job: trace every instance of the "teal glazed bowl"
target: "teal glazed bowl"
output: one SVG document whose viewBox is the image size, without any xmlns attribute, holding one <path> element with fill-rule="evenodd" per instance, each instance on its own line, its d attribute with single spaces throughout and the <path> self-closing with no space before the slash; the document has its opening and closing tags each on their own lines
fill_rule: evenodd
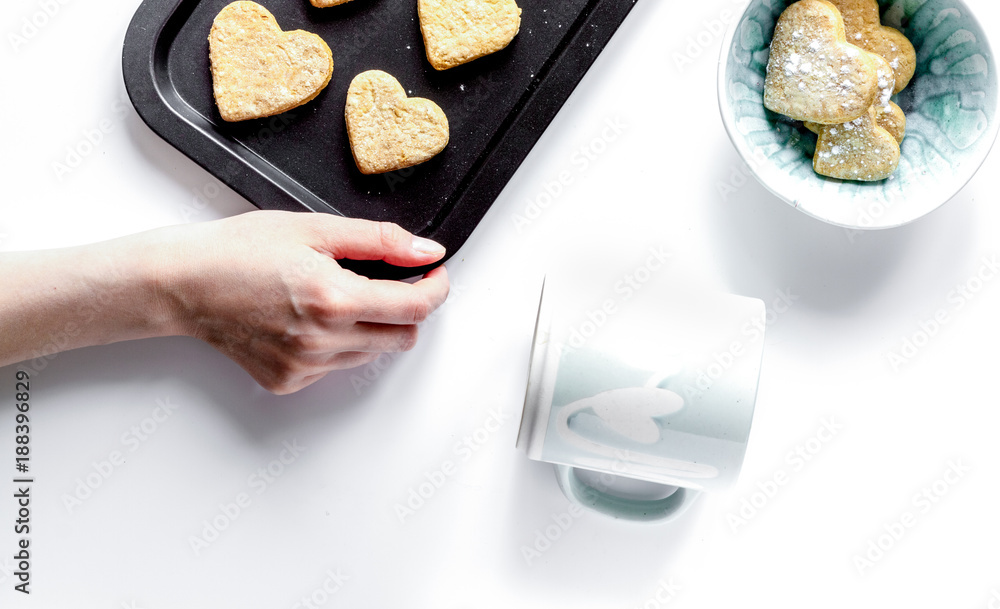
<svg viewBox="0 0 1000 609">
<path fill-rule="evenodd" d="M 811 166 L 817 138 L 799 123 L 770 111 L 763 106 L 763 90 L 770 43 L 777 19 L 792 0 L 751 0 L 741 18 L 733 22 L 724 38 L 718 76 L 718 96 L 723 123 L 733 144 L 756 178 L 775 195 L 812 217 L 843 227 L 869 229 L 888 228 L 906 224 L 938 208 L 961 190 L 983 163 L 998 133 L 997 65 L 982 27 L 963 0 L 879 0 L 883 24 L 900 30 L 909 38 L 917 52 L 916 72 L 908 87 L 892 98 L 907 116 L 906 135 L 902 144 L 899 168 L 889 179 L 878 182 L 853 182 L 819 176 Z"/>
</svg>

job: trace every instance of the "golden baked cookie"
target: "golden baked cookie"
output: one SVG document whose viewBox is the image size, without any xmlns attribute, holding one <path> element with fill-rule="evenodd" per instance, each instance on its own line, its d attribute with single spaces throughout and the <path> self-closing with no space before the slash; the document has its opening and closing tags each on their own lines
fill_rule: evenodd
<svg viewBox="0 0 1000 609">
<path fill-rule="evenodd" d="M 505 48 L 519 31 L 521 11 L 514 0 L 417 0 L 418 15 L 428 61 L 437 70 L 445 70 L 495 52 Z"/>
<path fill-rule="evenodd" d="M 893 28 L 881 25 L 879 8 L 877 0 L 830 0 L 840 11 L 844 20 L 848 42 L 883 57 L 893 68 L 895 76 L 894 94 L 900 92 L 907 86 L 915 71 L 916 63 L 916 54 L 913 45 L 902 33 Z"/>
<path fill-rule="evenodd" d="M 894 73 L 889 64 L 879 56 L 875 56 L 877 67 L 876 72 L 878 79 L 879 94 L 874 104 L 877 123 L 895 136 L 900 144 L 905 133 L 905 116 L 901 108 L 891 101 L 895 82 Z M 805 126 L 813 132 L 819 133 L 820 125 L 805 121 Z"/>
<path fill-rule="evenodd" d="M 322 8 L 335 6 L 343 4 L 351 0 L 310 0 L 312 5 L 318 8 Z"/>
<path fill-rule="evenodd" d="M 892 102 L 886 107 L 880 108 L 876 108 L 876 120 L 878 125 L 893 135 L 899 144 L 902 144 L 906 131 L 906 118 L 905 114 L 899 106 Z"/>
<path fill-rule="evenodd" d="M 894 72 L 888 62 L 880 56 L 874 55 L 878 66 L 876 70 L 878 81 L 879 92 L 874 105 L 881 109 L 888 110 L 894 90 L 895 79 Z"/>
<path fill-rule="evenodd" d="M 875 106 L 877 113 L 890 112 L 891 107 L 896 105 L 891 102 L 895 81 L 894 73 L 889 63 L 880 56 L 872 54 L 870 56 L 876 66 L 877 83 L 878 93 L 874 101 L 873 106 Z"/>
<path fill-rule="evenodd" d="M 868 181 L 878 181 L 888 178 L 897 168 L 900 158 L 899 144 L 893 135 L 877 124 L 876 109 L 873 105 L 867 113 L 855 120 L 838 125 L 820 125 L 815 155 L 813 161 L 814 170 L 821 175 L 845 180 Z"/>
<path fill-rule="evenodd" d="M 449 131 L 447 117 L 438 105 L 428 99 L 407 97 L 406 92 L 394 77 L 384 71 L 370 70 L 357 75 L 349 86 L 345 111 L 346 124 L 352 152 L 359 170 L 366 175 L 394 171 L 424 162 L 443 150 L 449 141 Z"/>
<path fill-rule="evenodd" d="M 315 34 L 299 30 L 283 32 L 270 12 L 258 4 L 248 1 L 236 1 L 223 8 L 214 20 L 209 36 L 209 51 L 214 95 L 219 111 L 224 121 L 239 121 L 276 115 L 301 105 L 315 98 L 329 82 L 333 71 L 332 52 L 326 43 Z"/>
<path fill-rule="evenodd" d="M 843 19 L 835 6 L 826 0 L 799 0 L 787 8 L 779 17 L 771 44 L 765 83 L 764 104 L 768 109 L 795 119 L 823 124 L 837 124 L 853 120 L 865 114 L 880 93 L 878 84 L 878 57 L 847 42 Z"/>
<path fill-rule="evenodd" d="M 904 113 L 900 107 L 893 102 L 889 102 L 888 107 L 881 107 L 875 106 L 876 118 L 877 124 L 888 132 L 901 144 L 905 136 L 906 118 Z M 808 122 L 803 123 L 806 128 L 815 133 L 819 134 L 821 129 L 826 126 Z"/>
</svg>

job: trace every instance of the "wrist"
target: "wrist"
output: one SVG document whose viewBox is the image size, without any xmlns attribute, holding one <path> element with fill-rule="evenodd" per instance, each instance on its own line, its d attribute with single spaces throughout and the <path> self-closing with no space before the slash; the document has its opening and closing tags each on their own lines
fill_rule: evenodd
<svg viewBox="0 0 1000 609">
<path fill-rule="evenodd" d="M 181 292 L 184 249 L 178 234 L 180 227 L 165 227 L 107 242 L 103 262 L 107 279 L 103 288 L 111 295 L 112 309 L 120 312 L 134 338 L 145 338 L 163 336 L 186 335 L 184 300 Z"/>
</svg>

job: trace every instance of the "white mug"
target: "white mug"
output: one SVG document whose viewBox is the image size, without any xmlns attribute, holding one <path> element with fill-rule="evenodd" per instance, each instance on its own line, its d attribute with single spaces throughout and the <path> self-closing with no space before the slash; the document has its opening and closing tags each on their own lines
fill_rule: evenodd
<svg viewBox="0 0 1000 609">
<path fill-rule="evenodd" d="M 762 358 L 765 308 L 761 300 L 725 294 L 708 294 L 676 285 L 667 279 L 651 281 L 628 299 L 607 299 L 596 308 L 579 305 L 581 288 L 545 278 L 531 353 L 527 391 L 517 443 L 529 458 L 555 464 L 560 487 L 570 500 L 615 517 L 632 520 L 665 521 L 678 517 L 703 490 L 721 490 L 736 484 L 749 437 Z M 665 485 L 656 498 L 640 498 L 612 491 L 578 470 L 584 470 Z"/>
</svg>

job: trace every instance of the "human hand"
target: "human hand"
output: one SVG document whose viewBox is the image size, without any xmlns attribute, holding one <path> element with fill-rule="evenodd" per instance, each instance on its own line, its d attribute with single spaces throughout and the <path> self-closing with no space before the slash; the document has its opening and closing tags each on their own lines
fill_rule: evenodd
<svg viewBox="0 0 1000 609">
<path fill-rule="evenodd" d="M 394 224 L 342 218 L 334 215 L 271 211 L 255 211 L 230 218 L 200 224 L 171 227 L 148 233 L 151 248 L 161 253 L 155 279 L 160 301 L 174 323 L 173 333 L 190 335 L 205 341 L 239 364 L 264 388 L 276 394 L 292 393 L 324 377 L 329 371 L 363 365 L 376 359 L 381 353 L 411 350 L 417 341 L 418 324 L 446 300 L 450 286 L 444 266 L 438 267 L 413 284 L 395 281 L 369 280 L 339 266 L 337 259 L 383 260 L 390 264 L 409 267 L 430 264 L 442 258 L 446 250 L 434 242 L 418 238 Z"/>
</svg>

